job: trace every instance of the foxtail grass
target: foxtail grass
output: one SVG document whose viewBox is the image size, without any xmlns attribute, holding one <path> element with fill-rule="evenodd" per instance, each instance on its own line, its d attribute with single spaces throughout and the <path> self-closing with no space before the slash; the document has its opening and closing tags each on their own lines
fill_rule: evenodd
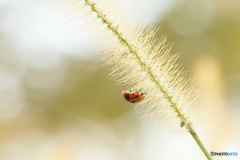
<svg viewBox="0 0 240 160">
<path fill-rule="evenodd" d="M 144 24 L 140 25 L 137 20 L 130 20 L 131 15 L 119 5 L 116 1 L 104 0 L 63 0 L 60 8 L 66 12 L 70 21 L 80 22 L 82 28 L 87 32 L 92 35 L 92 38 L 98 40 L 102 47 L 98 53 L 98 60 L 104 61 L 106 65 L 111 65 L 110 76 L 116 81 L 118 85 L 122 85 L 129 89 L 138 91 L 141 90 L 147 93 L 146 97 L 139 105 L 143 110 L 143 117 L 151 119 L 156 122 L 164 124 L 175 131 L 186 131 L 190 133 L 205 155 L 208 160 L 212 159 L 193 127 L 193 123 L 190 121 L 190 117 L 201 105 L 198 100 L 199 94 L 191 79 L 186 79 L 186 73 L 176 62 L 179 55 L 170 53 L 172 47 L 166 43 L 166 37 L 160 38 L 156 38 L 157 28 L 153 26 L 148 28 Z"/>
</svg>

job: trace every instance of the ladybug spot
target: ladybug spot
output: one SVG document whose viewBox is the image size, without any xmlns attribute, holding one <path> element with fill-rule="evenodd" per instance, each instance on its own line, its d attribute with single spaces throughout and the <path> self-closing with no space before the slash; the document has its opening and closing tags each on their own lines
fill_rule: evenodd
<svg viewBox="0 0 240 160">
<path fill-rule="evenodd" d="M 130 99 L 130 95 L 128 94 L 126 94 L 125 97 L 125 99 Z"/>
<path fill-rule="evenodd" d="M 132 100 L 131 103 L 135 103 L 135 100 Z"/>
<path fill-rule="evenodd" d="M 136 96 L 135 99 L 139 99 L 139 96 Z"/>
</svg>

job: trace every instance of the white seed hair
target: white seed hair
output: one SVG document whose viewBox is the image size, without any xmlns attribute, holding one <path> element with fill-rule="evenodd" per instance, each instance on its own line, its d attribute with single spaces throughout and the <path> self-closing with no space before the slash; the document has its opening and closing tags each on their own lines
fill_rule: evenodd
<svg viewBox="0 0 240 160">
<path fill-rule="evenodd" d="M 156 122 L 163 122 L 171 128 L 180 130 L 185 127 L 179 127 L 180 122 L 184 121 L 187 128 L 187 123 L 190 123 L 189 119 L 186 115 L 190 115 L 196 110 L 197 106 L 202 104 L 198 102 L 198 91 L 194 85 L 192 85 L 192 81 L 185 78 L 186 74 L 176 62 L 179 54 L 170 54 L 171 46 L 167 44 L 166 37 L 160 38 L 156 38 L 156 33 L 159 29 L 155 27 L 150 27 L 147 29 L 144 23 L 140 28 L 138 25 L 138 20 L 132 21 L 126 10 L 122 9 L 120 4 L 113 0 L 64 0 L 61 7 L 69 16 L 69 20 L 78 23 L 80 20 L 84 26 L 77 26 L 85 29 L 85 31 L 92 35 L 92 37 L 102 43 L 102 47 L 98 54 L 98 60 L 104 60 L 106 65 L 112 65 L 109 76 L 116 81 L 118 85 L 122 85 L 135 91 L 141 90 L 147 93 L 147 95 L 144 100 L 137 105 L 143 108 L 143 117 L 149 118 Z M 105 18 L 103 21 L 102 16 Z"/>
</svg>

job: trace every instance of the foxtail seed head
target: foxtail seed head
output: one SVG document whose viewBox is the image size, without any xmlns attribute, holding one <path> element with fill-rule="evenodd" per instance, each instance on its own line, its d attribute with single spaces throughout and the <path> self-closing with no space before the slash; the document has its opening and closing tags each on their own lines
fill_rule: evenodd
<svg viewBox="0 0 240 160">
<path fill-rule="evenodd" d="M 195 110 L 197 102 L 197 92 L 191 81 L 185 78 L 185 72 L 175 63 L 178 56 L 177 54 L 170 54 L 171 46 L 167 45 L 165 37 L 160 39 L 154 38 L 158 29 L 155 27 L 146 28 L 143 24 L 140 28 L 136 21 L 132 21 L 123 9 L 115 1 L 101 0 L 64 0 L 62 7 L 73 21 L 81 21 L 87 31 L 96 39 L 103 43 L 102 48 L 99 52 L 98 60 L 104 60 L 106 65 L 112 65 L 110 75 L 119 85 L 123 85 L 133 90 L 137 90 L 141 89 L 149 95 L 139 104 L 144 110 L 143 117 L 152 118 L 157 122 L 160 121 L 164 121 L 167 126 L 176 127 L 179 129 L 184 126 L 189 130 L 192 125 L 187 116 L 190 112 Z M 180 122 L 184 122 L 184 125 L 179 126 Z"/>
</svg>

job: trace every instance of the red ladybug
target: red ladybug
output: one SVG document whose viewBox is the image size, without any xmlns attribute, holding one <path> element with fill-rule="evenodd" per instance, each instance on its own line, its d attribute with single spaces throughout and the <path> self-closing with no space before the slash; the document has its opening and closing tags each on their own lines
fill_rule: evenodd
<svg viewBox="0 0 240 160">
<path fill-rule="evenodd" d="M 132 92 L 130 91 L 131 92 L 125 91 L 123 91 L 122 94 L 124 96 L 125 100 L 131 103 L 138 103 L 142 101 L 145 97 L 145 93 Z"/>
</svg>

